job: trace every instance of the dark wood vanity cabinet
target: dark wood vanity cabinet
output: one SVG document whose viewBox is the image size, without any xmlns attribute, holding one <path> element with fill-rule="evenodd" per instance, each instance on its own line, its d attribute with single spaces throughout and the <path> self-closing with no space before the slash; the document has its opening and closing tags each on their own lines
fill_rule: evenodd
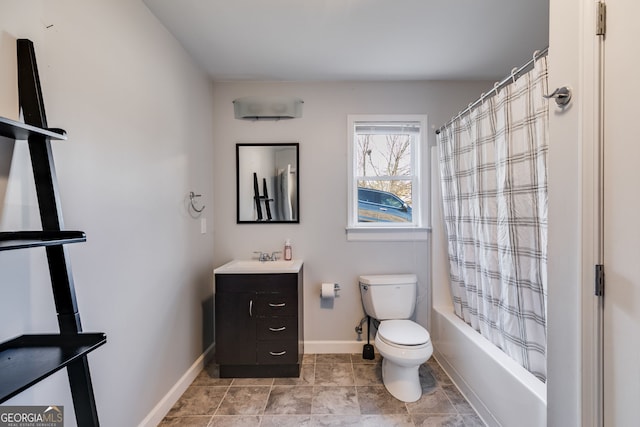
<svg viewBox="0 0 640 427">
<path fill-rule="evenodd" d="M 220 377 L 299 377 L 303 351 L 303 318 L 302 269 L 297 273 L 239 274 L 215 274 L 215 336 L 216 362 L 220 365 Z"/>
</svg>

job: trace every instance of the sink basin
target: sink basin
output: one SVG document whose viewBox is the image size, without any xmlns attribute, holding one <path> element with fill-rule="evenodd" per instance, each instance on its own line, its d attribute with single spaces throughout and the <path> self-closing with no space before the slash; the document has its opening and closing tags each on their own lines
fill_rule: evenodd
<svg viewBox="0 0 640 427">
<path fill-rule="evenodd" d="M 258 274 L 281 273 L 299 273 L 303 263 L 302 260 L 293 260 L 287 261 L 283 260 L 262 262 L 257 260 L 233 260 L 215 269 L 213 274 Z"/>
</svg>

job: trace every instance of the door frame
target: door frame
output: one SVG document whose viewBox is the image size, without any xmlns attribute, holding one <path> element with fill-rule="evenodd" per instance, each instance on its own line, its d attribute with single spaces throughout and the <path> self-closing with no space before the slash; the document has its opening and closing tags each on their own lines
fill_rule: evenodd
<svg viewBox="0 0 640 427">
<path fill-rule="evenodd" d="M 603 335 L 603 317 L 604 313 L 603 296 L 595 296 L 596 266 L 604 264 L 603 180 L 604 106 L 603 67 L 604 37 L 596 34 L 597 0 L 583 2 L 582 19 L 582 81 L 583 93 L 580 105 L 580 113 L 583 172 L 581 177 L 582 195 L 581 269 L 582 273 L 582 337 L 581 360 L 582 370 L 581 377 L 581 414 L 583 426 L 602 426 L 604 422 Z"/>
<path fill-rule="evenodd" d="M 587 3 L 594 7 L 585 7 L 583 16 L 584 38 L 582 66 L 583 94 L 580 105 L 581 111 L 582 175 L 581 179 L 582 193 L 582 230 L 581 234 L 582 308 L 582 347 L 581 352 L 582 378 L 581 394 L 582 426 L 602 426 L 604 421 L 603 376 L 603 297 L 595 295 L 596 265 L 604 265 L 603 240 L 603 172 L 602 167 L 604 119 L 603 114 L 603 63 L 602 52 L 604 48 L 601 36 L 596 36 L 595 31 L 596 13 L 595 0 Z"/>
</svg>

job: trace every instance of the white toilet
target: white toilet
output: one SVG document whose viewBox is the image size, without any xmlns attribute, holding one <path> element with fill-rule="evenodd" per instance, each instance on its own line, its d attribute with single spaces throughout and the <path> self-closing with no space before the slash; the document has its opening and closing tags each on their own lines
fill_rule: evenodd
<svg viewBox="0 0 640 427">
<path fill-rule="evenodd" d="M 400 274 L 396 275 L 367 275 L 358 277 L 364 309 L 367 315 L 380 321 L 374 344 L 376 348 L 383 358 L 382 365 L 382 372 L 383 382 L 387 390 L 396 398 L 405 402 L 415 402 L 421 397 L 422 391 L 419 379 L 419 367 L 431 357 L 433 349 L 428 331 L 418 324 L 408 319 L 412 316 L 415 306 L 417 290 L 417 277 L 413 274 Z"/>
</svg>

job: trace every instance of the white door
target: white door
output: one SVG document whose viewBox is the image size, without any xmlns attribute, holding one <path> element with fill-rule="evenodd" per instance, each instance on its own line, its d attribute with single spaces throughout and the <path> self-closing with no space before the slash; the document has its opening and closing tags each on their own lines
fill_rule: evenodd
<svg viewBox="0 0 640 427">
<path fill-rule="evenodd" d="M 604 320 L 604 426 L 619 427 L 640 425 L 640 126 L 640 2 L 636 0 L 607 0 L 607 26 L 604 44 L 604 147 L 604 263 L 605 273 Z"/>
</svg>

